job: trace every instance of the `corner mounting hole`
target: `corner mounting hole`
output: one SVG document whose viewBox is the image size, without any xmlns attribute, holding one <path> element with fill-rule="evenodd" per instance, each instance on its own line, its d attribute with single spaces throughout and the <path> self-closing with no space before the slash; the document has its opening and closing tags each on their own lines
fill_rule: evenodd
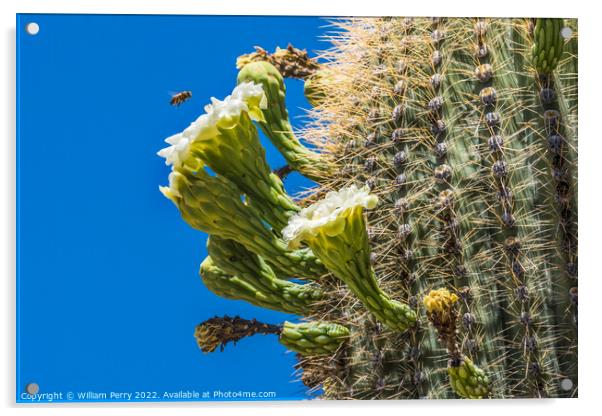
<svg viewBox="0 0 602 416">
<path fill-rule="evenodd" d="M 31 22 L 27 24 L 25 29 L 28 34 L 33 36 L 38 34 L 40 30 L 40 27 L 38 23 L 34 22 Z"/>
<path fill-rule="evenodd" d="M 571 38 L 573 33 L 572 29 L 569 27 L 565 27 L 563 28 L 562 28 L 560 33 L 562 37 L 566 40 Z"/>
<path fill-rule="evenodd" d="M 565 391 L 570 391 L 573 387 L 573 383 L 571 379 L 566 378 L 561 381 L 560 384 L 561 389 Z"/>
<path fill-rule="evenodd" d="M 30 383 L 25 386 L 25 388 L 26 392 L 31 395 L 34 395 L 38 393 L 39 391 L 39 385 L 36 383 Z"/>
</svg>

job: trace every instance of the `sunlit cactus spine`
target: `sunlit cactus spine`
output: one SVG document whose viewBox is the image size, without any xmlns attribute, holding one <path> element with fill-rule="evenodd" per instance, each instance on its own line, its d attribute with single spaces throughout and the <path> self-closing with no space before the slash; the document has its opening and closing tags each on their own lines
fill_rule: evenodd
<svg viewBox="0 0 602 416">
<path fill-rule="evenodd" d="M 266 324 L 237 317 L 214 317 L 198 325 L 195 335 L 202 351 L 210 352 L 255 334 L 277 334 L 282 345 L 298 354 L 300 378 L 311 391 L 329 399 L 577 397 L 577 25 L 573 19 L 406 18 L 358 18 L 333 21 L 332 48 L 314 57 L 292 46 L 271 53 L 261 48 L 237 59 L 238 77 L 231 95 L 204 108 L 206 112 L 181 133 L 167 139 L 169 147 L 158 152 L 172 168 L 168 187 L 161 188 L 191 226 L 210 235 L 207 256 L 199 269 L 204 284 L 216 295 L 299 316 L 299 323 Z M 260 128 L 287 160 L 288 167 L 317 182 L 313 195 L 288 196 L 278 175 L 271 172 L 258 138 Z M 311 120 L 294 130 L 287 115 L 284 78 L 303 79 Z"/>
</svg>

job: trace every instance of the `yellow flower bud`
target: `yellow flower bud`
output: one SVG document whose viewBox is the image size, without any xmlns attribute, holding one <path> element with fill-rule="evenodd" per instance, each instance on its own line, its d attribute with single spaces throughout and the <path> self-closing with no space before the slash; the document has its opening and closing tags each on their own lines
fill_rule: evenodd
<svg viewBox="0 0 602 416">
<path fill-rule="evenodd" d="M 451 292 L 447 289 L 436 289 L 431 291 L 428 295 L 424 297 L 423 302 L 426 309 L 428 313 L 440 313 L 451 310 L 453 306 L 459 299 L 457 295 Z"/>
</svg>

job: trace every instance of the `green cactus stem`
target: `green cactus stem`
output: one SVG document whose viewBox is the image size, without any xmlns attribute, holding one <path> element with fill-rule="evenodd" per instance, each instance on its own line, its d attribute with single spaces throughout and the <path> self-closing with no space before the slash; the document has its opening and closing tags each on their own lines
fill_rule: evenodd
<svg viewBox="0 0 602 416">
<path fill-rule="evenodd" d="M 215 236 L 210 236 L 207 245 L 209 256 L 203 262 L 201 266 L 201 275 L 206 286 L 215 293 L 221 296 L 233 299 L 240 299 L 256 305 L 283 312 L 301 315 L 307 315 L 314 304 L 323 298 L 323 292 L 314 284 L 299 284 L 278 278 L 271 267 L 259 256 L 249 251 L 242 245 L 232 240 L 228 240 Z"/>
<path fill-rule="evenodd" d="M 345 327 L 334 323 L 316 322 L 295 323 L 285 322 L 280 337 L 280 342 L 288 348 L 304 356 L 333 354 L 349 336 L 349 330 Z"/>
<path fill-rule="evenodd" d="M 323 156 L 307 148 L 295 137 L 289 120 L 285 102 L 286 90 L 283 78 L 279 71 L 270 62 L 261 61 L 248 63 L 238 72 L 238 84 L 251 82 L 262 85 L 267 98 L 267 106 L 263 110 L 263 120 L 257 121 L 264 132 L 285 158 L 289 166 L 311 179 L 318 181 L 331 173 L 331 167 Z"/>
<path fill-rule="evenodd" d="M 470 399 L 478 399 L 487 398 L 490 393 L 489 382 L 488 378 L 484 371 L 476 366 L 468 357 L 464 357 L 458 361 L 450 360 L 448 367 L 448 374 L 450 378 L 450 385 L 459 396 Z"/>
<path fill-rule="evenodd" d="M 170 186 L 161 188 L 165 196 L 174 202 L 186 222 L 195 229 L 214 235 L 239 242 L 249 250 L 265 259 L 277 270 L 285 276 L 312 277 L 321 275 L 324 271 L 320 263 L 308 249 L 289 250 L 285 243 L 264 226 L 261 219 L 253 209 L 242 202 L 238 188 L 224 178 L 210 175 L 201 168 L 194 172 L 189 170 L 175 171 L 170 175 Z"/>
<path fill-rule="evenodd" d="M 554 257 L 551 252 L 553 237 L 549 227 L 554 209 L 547 196 L 553 184 L 542 173 L 542 159 L 536 156 L 536 146 L 530 142 L 529 122 L 533 111 L 523 111 L 512 104 L 517 100 L 521 103 L 529 103 L 525 96 L 528 90 L 521 88 L 523 72 L 513 67 L 505 67 L 504 63 L 518 56 L 513 61 L 520 67 L 523 56 L 518 52 L 523 50 L 516 41 L 517 33 L 523 26 L 521 20 L 512 25 L 505 22 L 497 22 L 498 31 L 494 27 L 489 35 L 491 63 L 496 72 L 491 85 L 497 93 L 496 102 L 491 104 L 481 101 L 482 106 L 496 109 L 506 122 L 488 129 L 488 135 L 498 134 L 507 139 L 502 152 L 490 151 L 489 156 L 491 184 L 498 189 L 497 212 L 499 218 L 498 253 L 503 254 L 506 271 L 499 271 L 509 278 L 502 280 L 506 294 L 506 322 L 512 322 L 507 333 L 508 368 L 522 368 L 523 374 L 508 375 L 508 393 L 512 395 L 542 397 L 558 395 L 559 380 L 554 380 L 555 375 L 559 373 L 554 327 L 555 318 L 551 306 L 549 289 L 553 284 Z"/>
</svg>

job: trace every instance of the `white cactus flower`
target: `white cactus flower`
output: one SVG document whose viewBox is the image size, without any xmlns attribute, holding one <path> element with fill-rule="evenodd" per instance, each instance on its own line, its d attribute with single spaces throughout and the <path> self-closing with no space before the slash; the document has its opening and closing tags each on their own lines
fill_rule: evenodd
<svg viewBox="0 0 602 416">
<path fill-rule="evenodd" d="M 323 230 L 330 236 L 335 235 L 343 231 L 344 224 L 341 220 L 352 208 L 361 207 L 370 209 L 375 207 L 378 201 L 377 195 L 370 195 L 368 186 L 358 188 L 355 184 L 337 191 L 333 191 L 328 193 L 325 198 L 303 209 L 289 220 L 288 224 L 282 231 L 283 237 L 290 247 L 297 247 L 302 240 L 316 235 Z"/>
<path fill-rule="evenodd" d="M 223 101 L 212 97 L 210 103 L 204 107 L 205 112 L 193 122 L 182 132 L 169 137 L 164 141 L 170 145 L 156 153 L 166 159 L 166 165 L 181 166 L 187 155 L 187 151 L 193 142 L 216 135 L 218 124 L 226 123 L 230 120 L 235 119 L 243 112 L 247 112 L 252 120 L 263 120 L 261 109 L 267 108 L 267 100 L 262 85 L 251 82 L 239 84 Z"/>
</svg>

